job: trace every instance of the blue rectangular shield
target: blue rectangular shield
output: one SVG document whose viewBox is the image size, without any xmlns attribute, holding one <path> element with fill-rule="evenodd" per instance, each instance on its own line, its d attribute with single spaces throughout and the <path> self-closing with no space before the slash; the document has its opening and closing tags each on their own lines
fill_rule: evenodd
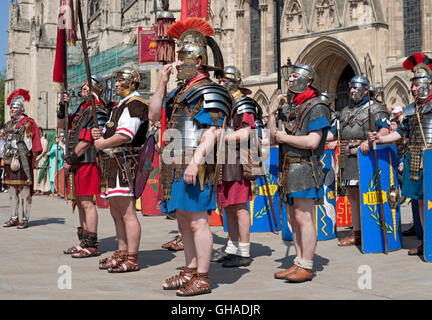
<svg viewBox="0 0 432 320">
<path fill-rule="evenodd" d="M 324 205 L 316 205 L 314 209 L 314 222 L 317 234 L 317 240 L 328 240 L 336 238 L 336 203 L 335 180 L 335 150 L 325 150 L 320 159 L 324 174 Z"/>
<path fill-rule="evenodd" d="M 267 174 L 267 179 L 269 186 L 270 195 L 268 195 L 265 183 L 265 179 L 262 177 L 252 182 L 252 184 L 255 184 L 255 189 L 257 193 L 248 204 L 251 222 L 251 228 L 250 232 L 269 232 L 279 230 L 281 230 L 281 215 L 279 211 L 279 194 L 277 191 L 277 177 L 278 171 L 277 167 L 278 163 L 278 148 L 270 148 L 270 157 L 267 159 L 265 164 L 268 169 Z M 275 211 L 276 225 L 274 221 L 269 200 L 269 196 L 271 197 Z M 226 225 L 226 214 L 224 214 L 224 231 L 228 231 Z"/>
<path fill-rule="evenodd" d="M 359 192 L 360 196 L 362 253 L 379 253 L 385 251 L 383 227 L 380 221 L 380 205 L 378 199 L 378 195 L 377 176 L 375 168 L 374 151 L 372 150 L 366 155 L 362 154 L 358 147 L 358 157 L 360 184 Z M 396 146 L 390 145 L 377 146 L 378 165 L 381 184 L 386 233 L 388 245 L 388 251 L 393 251 L 401 249 L 402 245 L 401 240 L 401 223 L 400 208 L 397 195 L 399 191 L 397 175 L 398 162 Z"/>
<path fill-rule="evenodd" d="M 424 200 L 424 213 L 425 211 L 424 224 L 423 241 L 424 247 L 424 260 L 428 262 L 432 262 L 432 215 L 432 153 L 432 149 L 428 149 L 424 151 L 423 160 L 423 168 Z"/>
</svg>

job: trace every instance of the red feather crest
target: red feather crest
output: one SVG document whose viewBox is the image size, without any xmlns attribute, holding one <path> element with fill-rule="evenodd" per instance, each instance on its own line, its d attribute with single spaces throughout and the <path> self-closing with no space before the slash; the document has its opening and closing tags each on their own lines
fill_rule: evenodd
<svg viewBox="0 0 432 320">
<path fill-rule="evenodd" d="M 167 35 L 175 39 L 179 39 L 183 33 L 189 30 L 197 30 L 205 36 L 214 36 L 214 30 L 208 22 L 201 18 L 188 18 L 185 22 L 179 21 L 173 24 L 168 30 Z"/>
<path fill-rule="evenodd" d="M 10 94 L 7 100 L 7 105 L 10 105 L 13 100 L 18 97 L 22 97 L 25 101 L 30 101 L 30 97 L 29 92 L 23 89 L 19 89 Z"/>
<path fill-rule="evenodd" d="M 422 53 L 416 53 L 409 57 L 403 62 L 403 66 L 405 70 L 416 71 L 414 70 L 417 65 L 425 65 L 431 68 L 432 68 L 432 61 L 429 57 Z"/>
</svg>

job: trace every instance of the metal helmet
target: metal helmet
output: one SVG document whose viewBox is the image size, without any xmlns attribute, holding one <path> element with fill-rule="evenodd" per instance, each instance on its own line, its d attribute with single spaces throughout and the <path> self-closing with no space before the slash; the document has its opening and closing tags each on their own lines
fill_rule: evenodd
<svg viewBox="0 0 432 320">
<path fill-rule="evenodd" d="M 214 30 L 208 22 L 199 18 L 189 18 L 185 21 L 179 21 L 173 24 L 168 30 L 167 35 L 175 39 L 178 39 L 178 44 L 179 48 L 178 55 L 179 60 L 183 60 L 183 63 L 177 67 L 178 71 L 177 77 L 181 80 L 186 80 L 195 77 L 197 73 L 196 63 L 197 59 L 201 59 L 201 65 L 205 67 L 210 71 L 215 71 L 215 76 L 220 76 L 223 69 L 223 58 L 218 45 L 214 39 L 210 36 L 214 35 Z M 209 46 L 213 53 L 214 66 L 210 66 L 208 59 L 207 46 Z"/>
<path fill-rule="evenodd" d="M 24 109 L 24 101 L 30 101 L 30 97 L 29 92 L 23 89 L 18 89 L 10 94 L 6 102 L 10 107 L 11 108 L 15 108 L 20 109 L 23 113 Z"/>
<path fill-rule="evenodd" d="M 96 74 L 91 76 L 92 86 L 93 91 L 95 91 L 98 96 L 99 97 L 100 97 L 105 89 L 105 82 L 101 76 Z"/>
<path fill-rule="evenodd" d="M 225 67 L 223 73 L 224 71 L 223 76 L 228 79 L 227 83 L 225 85 L 226 89 L 232 93 L 236 92 L 239 88 L 241 83 L 241 74 L 239 70 L 234 66 L 230 65 Z"/>
<path fill-rule="evenodd" d="M 351 99 L 355 102 L 357 102 L 361 100 L 365 97 L 365 89 L 369 89 L 369 82 L 367 78 L 363 76 L 355 76 L 350 80 L 349 85 L 349 89 L 354 88 L 358 90 L 354 91 L 356 92 L 350 93 Z"/>
<path fill-rule="evenodd" d="M 140 75 L 138 71 L 137 70 L 130 67 L 126 67 L 116 72 L 115 75 L 116 79 L 120 79 L 125 81 L 121 85 L 121 89 L 120 96 L 124 97 L 126 96 L 137 89 L 140 82 Z"/>
<path fill-rule="evenodd" d="M 430 85 L 432 81 L 431 75 L 425 72 L 417 72 L 411 80 L 412 84 L 420 84 L 420 87 L 416 96 L 415 95 L 416 100 L 422 100 L 427 99 L 430 95 L 431 91 L 430 89 Z"/>
<path fill-rule="evenodd" d="M 304 64 L 299 64 L 301 65 L 294 66 L 291 73 L 294 73 L 299 75 L 297 78 L 293 80 L 288 89 L 292 92 L 295 93 L 302 93 L 306 91 L 308 87 L 308 82 L 309 80 L 313 81 L 315 77 L 315 72 L 313 68 L 309 66 Z"/>
</svg>

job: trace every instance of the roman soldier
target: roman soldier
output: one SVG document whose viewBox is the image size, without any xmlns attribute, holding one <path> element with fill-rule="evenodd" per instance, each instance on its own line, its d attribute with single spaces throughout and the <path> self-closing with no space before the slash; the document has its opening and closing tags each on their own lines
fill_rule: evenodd
<svg viewBox="0 0 432 320">
<path fill-rule="evenodd" d="M 17 226 L 18 230 L 28 228 L 32 201 L 33 185 L 34 179 L 33 174 L 33 170 L 35 163 L 35 159 L 42 150 L 39 131 L 35 121 L 24 113 L 24 101 L 30 101 L 30 95 L 26 90 L 20 89 L 11 94 L 7 100 L 7 105 L 10 105 L 10 112 L 11 120 L 5 124 L 5 139 L 3 152 L 4 168 L 5 171 L 4 176 L 3 183 L 9 185 L 9 193 L 10 205 L 12 210 L 11 217 L 8 221 L 3 224 L 3 227 L 8 227 Z M 22 217 L 21 222 L 19 222 L 19 206 L 20 202 Z"/>
<path fill-rule="evenodd" d="M 385 106 L 370 98 L 369 91 L 369 82 L 367 78 L 363 76 L 356 76 L 351 79 L 349 85 L 351 102 L 347 107 L 343 108 L 339 117 L 339 135 L 340 139 L 339 162 L 339 178 L 338 183 L 343 193 L 347 193 L 351 205 L 351 209 L 353 225 L 353 231 L 350 236 L 341 239 L 338 243 L 339 246 L 361 245 L 360 203 L 359 182 L 357 147 L 360 147 L 362 154 L 368 154 L 370 147 L 368 137 L 368 131 L 379 131 L 381 135 L 388 134 L 390 126 L 389 117 Z M 331 132 L 329 132 L 328 141 L 333 141 L 337 139 L 337 128 L 333 126 Z M 369 128 L 369 114 L 375 118 L 375 128 Z"/>
<path fill-rule="evenodd" d="M 110 209 L 115 225 L 118 242 L 118 249 L 112 255 L 99 261 L 99 269 L 105 269 L 111 273 L 131 272 L 140 270 L 138 254 L 141 231 L 141 227 L 136 214 L 136 201 L 134 193 L 135 178 L 139 160 L 139 155 L 146 138 L 149 123 L 148 112 L 148 106 L 138 90 L 141 81 L 139 72 L 131 67 L 126 67 L 115 73 L 116 80 L 115 87 L 117 95 L 122 98 L 112 109 L 110 118 L 103 130 L 93 129 L 92 133 L 95 140 L 95 149 L 103 151 L 103 159 L 102 186 L 104 190 L 104 197 L 109 199 Z"/>
<path fill-rule="evenodd" d="M 86 80 L 82 86 L 79 95 L 83 100 L 75 109 L 71 114 L 67 114 L 69 130 L 64 163 L 65 178 L 68 183 L 67 197 L 71 199 L 73 208 L 78 205 L 80 225 L 77 229 L 77 233 L 80 243 L 63 251 L 64 254 L 69 254 L 74 258 L 83 258 L 101 255 L 98 249 L 97 232 L 97 223 L 98 221 L 97 210 L 93 200 L 94 196 L 100 194 L 100 168 L 97 162 L 97 157 L 96 152 L 91 135 L 91 129 L 95 127 L 90 96 L 92 95 L 96 105 L 97 126 L 102 128 L 108 119 L 108 115 L 101 97 L 105 87 L 105 82 L 98 74 L 91 77 L 93 92 L 89 92 L 89 86 Z M 70 100 L 70 96 L 66 93 L 64 93 L 57 112 L 57 124 L 59 128 L 64 128 L 65 124 L 65 119 L 67 110 L 65 106 Z"/>
<path fill-rule="evenodd" d="M 273 100 L 270 110 L 269 124 L 271 135 L 279 144 L 280 158 L 278 184 L 280 197 L 285 202 L 288 215 L 288 221 L 292 227 L 296 252 L 296 257 L 292 266 L 286 270 L 276 272 L 274 278 L 297 282 L 311 281 L 314 254 L 317 240 L 313 220 L 313 211 L 315 204 L 320 203 L 324 196 L 323 180 L 324 176 L 319 160 L 324 151 L 327 132 L 330 127 L 330 111 L 329 107 L 320 96 L 320 92 L 312 86 L 315 76 L 313 68 L 307 65 L 301 64 L 294 67 L 289 77 L 288 88 L 292 101 L 285 105 L 279 112 L 278 119 L 281 124 L 280 128 L 276 132 L 276 113 L 279 109 L 280 102 L 285 98 L 280 94 Z"/>
<path fill-rule="evenodd" d="M 214 30 L 205 20 L 198 18 L 189 18 L 184 23 L 180 21 L 172 25 L 167 34 L 178 41 L 179 46 L 177 68 L 177 78 L 181 81 L 178 87 L 166 96 L 166 104 L 168 120 L 168 129 L 165 135 L 173 138 L 162 151 L 162 164 L 161 179 L 163 190 L 163 212 L 169 213 L 176 212 L 176 217 L 183 240 L 186 264 L 180 273 L 166 280 L 162 285 L 164 290 L 177 290 L 177 296 L 190 296 L 212 292 L 208 275 L 213 242 L 211 231 L 208 224 L 208 216 L 216 207 L 214 186 L 220 178 L 220 165 L 215 158 L 216 135 L 223 135 L 223 129 L 230 114 L 232 99 L 228 91 L 222 86 L 210 80 L 210 71 L 215 71 L 215 76 L 223 72 L 223 60 L 218 45 L 212 37 Z M 159 120 L 163 104 L 164 92 L 170 77 L 172 66 L 168 64 L 162 68 L 160 83 L 150 101 L 150 113 L 154 114 L 152 121 Z M 207 46 L 212 49 L 215 65 L 211 66 L 208 59 Z"/>
<path fill-rule="evenodd" d="M 235 155 L 234 159 L 223 165 L 223 170 L 222 177 L 223 183 L 218 185 L 217 196 L 218 208 L 225 208 L 229 239 L 224 254 L 211 261 L 223 262 L 222 267 L 233 267 L 248 266 L 252 261 L 250 254 L 250 232 L 251 222 L 247 203 L 252 200 L 251 181 L 244 176 L 243 168 L 240 158 L 240 143 L 245 141 L 248 148 L 247 152 L 258 149 L 258 136 L 256 130 L 258 127 L 262 130 L 263 125 L 261 120 L 262 112 L 261 108 L 255 100 L 246 95 L 253 93 L 248 89 L 243 87 L 240 71 L 234 66 L 228 66 L 224 68 L 224 73 L 219 81 L 232 95 L 234 102 L 231 113 L 231 122 L 230 129 L 235 131 L 225 136 L 225 143 L 230 146 L 234 146 L 233 151 Z"/>
<path fill-rule="evenodd" d="M 424 229 L 424 203 L 423 190 L 424 186 L 423 179 L 423 153 L 424 149 L 432 147 L 432 60 L 422 53 L 417 53 L 407 58 L 403 65 L 406 70 L 414 71 L 414 75 L 411 79 L 411 92 L 416 102 L 414 102 L 403 109 L 403 120 L 397 130 L 385 136 L 380 132 L 370 132 L 370 139 L 375 141 L 379 144 L 394 143 L 406 138 L 407 149 L 404 161 L 404 167 L 402 185 L 402 196 L 410 198 L 418 201 L 418 205 L 421 225 Z M 413 248 L 408 251 L 408 255 L 424 255 L 423 241 L 420 246 Z"/>
</svg>

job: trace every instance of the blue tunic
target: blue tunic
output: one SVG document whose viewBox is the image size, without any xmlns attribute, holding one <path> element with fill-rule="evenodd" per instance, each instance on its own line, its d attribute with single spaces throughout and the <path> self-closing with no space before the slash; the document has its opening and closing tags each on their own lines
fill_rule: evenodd
<svg viewBox="0 0 432 320">
<path fill-rule="evenodd" d="M 292 206 L 294 203 L 294 198 L 320 199 L 324 197 L 324 188 L 322 184 L 319 188 L 313 188 L 296 192 L 290 193 L 287 196 L 287 204 Z M 307 134 L 308 134 L 312 131 L 322 130 L 322 137 L 326 137 L 330 127 L 329 118 L 328 120 L 325 116 L 321 116 L 321 117 L 311 120 L 308 125 Z"/>
<path fill-rule="evenodd" d="M 162 212 L 169 213 L 179 210 L 198 212 L 206 211 L 210 215 L 217 208 L 216 204 L 214 188 L 212 184 L 204 184 L 204 190 L 201 192 L 199 182 L 197 177 L 195 187 L 191 184 L 186 184 L 183 179 L 185 170 L 184 169 L 180 181 L 175 181 L 175 175 L 171 190 L 171 200 L 164 200 L 162 204 Z M 216 126 L 211 117 L 211 113 L 212 109 L 206 109 L 202 108 L 194 117 L 194 121 L 202 125 Z M 188 107 L 191 112 L 200 99 L 199 98 Z M 167 115 L 170 116 L 172 111 L 172 107 L 170 104 L 167 108 Z M 223 125 L 224 114 L 223 116 L 218 118 L 219 126 Z M 168 95 L 172 97 L 172 92 Z"/>
</svg>

